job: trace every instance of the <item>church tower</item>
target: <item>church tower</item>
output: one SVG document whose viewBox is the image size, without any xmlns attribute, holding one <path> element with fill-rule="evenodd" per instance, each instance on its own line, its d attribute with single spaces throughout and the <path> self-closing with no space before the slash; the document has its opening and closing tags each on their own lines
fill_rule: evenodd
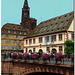
<svg viewBox="0 0 75 75">
<path fill-rule="evenodd" d="M 28 5 L 28 1 L 26 0 L 25 0 L 22 10 L 22 15 L 21 24 L 25 29 L 29 30 L 33 30 L 36 26 L 36 21 L 38 21 L 34 18 L 30 18 L 30 9 Z"/>
<path fill-rule="evenodd" d="M 27 0 L 25 0 L 24 5 L 22 9 L 22 22 L 28 21 L 26 20 L 29 19 L 30 16 L 29 11 L 30 7 L 29 9 Z"/>
</svg>

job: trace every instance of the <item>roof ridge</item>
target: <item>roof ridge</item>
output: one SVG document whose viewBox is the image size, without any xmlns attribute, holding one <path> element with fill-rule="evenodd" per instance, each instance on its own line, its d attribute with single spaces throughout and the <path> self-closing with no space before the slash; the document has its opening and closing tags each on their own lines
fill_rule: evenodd
<svg viewBox="0 0 75 75">
<path fill-rule="evenodd" d="M 38 25 L 45 22 L 50 21 L 52 19 L 59 17 L 72 13 L 74 13 L 74 11 L 68 13 L 66 13 L 62 15 L 57 16 L 44 21 L 40 22 Z"/>
<path fill-rule="evenodd" d="M 19 24 L 7 23 L 4 25 L 8 24 L 17 25 L 19 25 Z"/>
<path fill-rule="evenodd" d="M 61 32 L 66 31 L 67 31 L 68 27 L 69 28 L 71 21 L 72 23 L 73 18 L 74 14 L 73 16 L 74 11 L 67 13 L 66 14 L 55 17 L 42 22 L 40 24 L 39 23 L 35 29 L 34 27 L 34 30 L 28 34 L 27 33 L 27 37 L 24 38 L 31 37 L 33 37 L 41 35 L 54 33 L 59 32 L 63 31 Z M 60 17 L 61 17 L 61 18 L 60 19 Z M 55 19 L 57 20 L 54 20 Z M 50 20 L 51 20 L 51 21 L 50 22 Z M 45 22 L 46 22 L 46 23 L 45 24 Z M 58 22 L 58 23 L 57 24 L 57 22 Z M 53 24 L 52 25 L 52 23 L 53 23 Z"/>
</svg>

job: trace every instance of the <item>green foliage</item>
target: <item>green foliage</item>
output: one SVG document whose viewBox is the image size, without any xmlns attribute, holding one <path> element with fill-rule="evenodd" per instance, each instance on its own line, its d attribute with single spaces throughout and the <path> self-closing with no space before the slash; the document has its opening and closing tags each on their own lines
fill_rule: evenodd
<svg viewBox="0 0 75 75">
<path fill-rule="evenodd" d="M 72 40 L 69 40 L 65 41 L 65 51 L 67 54 L 71 54 L 74 53 L 74 42 Z"/>
</svg>

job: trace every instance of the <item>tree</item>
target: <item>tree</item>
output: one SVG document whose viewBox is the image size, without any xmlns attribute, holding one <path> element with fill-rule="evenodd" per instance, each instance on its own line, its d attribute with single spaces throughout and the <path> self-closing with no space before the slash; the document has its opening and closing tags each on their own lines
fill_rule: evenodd
<svg viewBox="0 0 75 75">
<path fill-rule="evenodd" d="M 65 51 L 67 54 L 71 54 L 74 53 L 74 42 L 72 40 L 69 40 L 65 41 Z"/>
</svg>

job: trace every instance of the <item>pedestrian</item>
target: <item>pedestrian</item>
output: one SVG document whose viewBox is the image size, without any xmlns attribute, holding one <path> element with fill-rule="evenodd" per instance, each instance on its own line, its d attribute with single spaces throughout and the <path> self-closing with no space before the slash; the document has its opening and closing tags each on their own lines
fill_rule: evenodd
<svg viewBox="0 0 75 75">
<path fill-rule="evenodd" d="M 4 55 L 4 59 L 6 59 L 6 52 Z"/>
<path fill-rule="evenodd" d="M 46 51 L 48 52 L 46 53 L 50 55 L 50 51 Z"/>
<path fill-rule="evenodd" d="M 30 51 L 29 53 L 29 60 L 31 60 L 31 55 L 32 55 Z"/>
<path fill-rule="evenodd" d="M 70 54 L 68 54 L 68 62 L 70 58 Z"/>
<path fill-rule="evenodd" d="M 54 57 L 52 52 L 51 55 L 51 59 L 53 62 L 53 57 Z"/>
<path fill-rule="evenodd" d="M 10 51 L 9 56 L 11 59 L 11 53 Z"/>
<path fill-rule="evenodd" d="M 8 52 L 8 60 L 10 57 L 10 52 Z"/>
<path fill-rule="evenodd" d="M 50 55 L 50 51 L 47 51 L 47 54 Z M 50 58 L 48 59 L 49 61 L 50 63 Z"/>
<path fill-rule="evenodd" d="M 6 51 L 6 59 L 8 59 L 8 53 Z"/>
</svg>

